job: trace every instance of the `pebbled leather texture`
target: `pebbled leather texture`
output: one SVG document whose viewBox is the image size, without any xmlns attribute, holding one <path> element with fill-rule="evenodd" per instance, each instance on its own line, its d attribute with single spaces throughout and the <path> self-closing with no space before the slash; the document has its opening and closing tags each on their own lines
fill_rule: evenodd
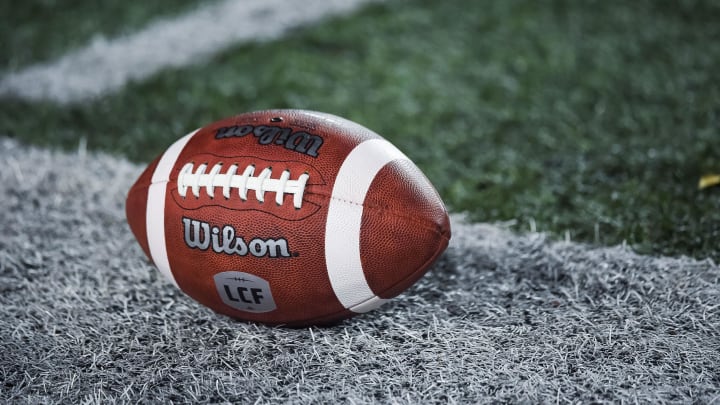
<svg viewBox="0 0 720 405">
<path fill-rule="evenodd" d="M 176 159 L 167 186 L 165 204 L 165 242 L 172 275 L 180 288 L 190 297 L 220 313 L 239 319 L 270 324 L 305 325 L 330 323 L 355 315 L 338 301 L 326 268 L 325 237 L 345 239 L 348 235 L 325 235 L 329 203 L 339 168 L 353 149 L 364 141 L 382 137 L 358 124 L 329 114 L 299 110 L 269 110 L 238 115 L 210 124 L 195 133 Z M 390 298 L 402 292 L 420 278 L 447 246 L 450 236 L 450 227 L 446 210 L 437 192 L 417 167 L 408 160 L 396 160 L 384 166 L 373 179 L 364 201 L 355 201 L 362 211 L 359 249 L 365 278 L 373 294 L 381 298 Z M 245 166 L 254 164 L 259 170 L 272 165 L 274 179 L 288 169 L 294 178 L 303 173 L 310 174 L 301 209 L 294 208 L 291 195 L 285 195 L 282 205 L 277 205 L 274 194 L 269 193 L 261 204 L 251 190 L 243 202 L 235 191 L 226 200 L 218 190 L 212 199 L 206 194 L 180 196 L 177 189 L 177 176 L 183 166 L 188 162 Z M 128 194 L 126 209 L 129 225 L 150 260 L 145 216 L 155 214 L 146 210 L 147 191 L 157 158 L 139 178 Z M 214 275 L 225 272 L 243 273 L 267 281 L 269 291 L 240 287 L 246 280 L 230 281 L 228 287 L 215 284 Z M 270 294 L 276 308 L 267 312 L 252 312 L 253 301 L 269 299 Z M 349 242 L 342 248 L 358 249 Z M 246 301 L 248 310 L 240 309 Z"/>
</svg>

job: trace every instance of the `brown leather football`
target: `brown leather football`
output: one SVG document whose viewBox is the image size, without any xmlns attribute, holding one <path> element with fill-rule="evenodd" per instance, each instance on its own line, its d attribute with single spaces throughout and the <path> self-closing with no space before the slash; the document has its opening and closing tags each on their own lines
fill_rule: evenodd
<svg viewBox="0 0 720 405">
<path fill-rule="evenodd" d="M 238 115 L 210 124 L 178 140 L 149 165 L 129 191 L 126 206 L 127 221 L 146 255 L 167 278 L 192 298 L 218 312 L 239 319 L 270 324 L 305 325 L 328 324 L 375 308 L 415 283 L 447 247 L 450 237 L 449 219 L 442 200 L 428 180 L 404 154 L 379 135 L 355 123 L 333 115 L 301 110 L 269 110 Z"/>
</svg>

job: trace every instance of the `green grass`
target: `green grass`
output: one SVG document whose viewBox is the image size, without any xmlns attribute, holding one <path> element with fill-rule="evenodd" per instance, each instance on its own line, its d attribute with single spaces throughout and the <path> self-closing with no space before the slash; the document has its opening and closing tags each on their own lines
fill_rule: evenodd
<svg viewBox="0 0 720 405">
<path fill-rule="evenodd" d="M 63 107 L 6 100 L 0 104 L 0 131 L 30 142 L 74 147 L 82 136 L 91 147 L 121 153 L 140 161 L 148 161 L 179 136 L 199 126 L 235 113 L 272 107 L 306 108 L 329 112 L 353 119 L 386 136 L 415 160 L 435 184 L 453 211 L 467 211 L 479 221 L 514 221 L 516 229 L 536 228 L 590 243 L 614 244 L 626 241 L 640 251 L 720 259 L 720 189 L 696 190 L 700 174 L 720 171 L 720 83 L 717 72 L 720 65 L 720 6 L 710 1 L 642 1 L 630 2 L 520 1 L 493 2 L 417 0 L 373 6 L 354 16 L 296 32 L 286 39 L 266 44 L 239 46 L 202 65 L 168 72 L 92 103 Z"/>
<path fill-rule="evenodd" d="M 0 54 L 0 71 L 17 69 L 30 63 L 38 62 L 61 56 L 65 51 L 84 45 L 97 35 L 112 37 L 134 31 L 159 15 L 176 14 L 197 4 L 201 0 L 159 1 L 137 2 L 116 0 L 104 1 L 80 0 L 0 0 L 0 40 L 3 50 Z"/>
</svg>

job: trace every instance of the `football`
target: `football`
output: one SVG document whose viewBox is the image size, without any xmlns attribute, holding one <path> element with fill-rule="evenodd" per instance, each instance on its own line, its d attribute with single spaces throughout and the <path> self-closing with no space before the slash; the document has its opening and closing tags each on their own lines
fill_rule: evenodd
<svg viewBox="0 0 720 405">
<path fill-rule="evenodd" d="M 448 215 L 440 196 L 422 172 L 396 147 L 376 133 L 351 121 L 325 113 L 300 110 L 270 110 L 242 114 L 215 122 L 180 138 L 148 166 L 128 192 L 126 204 L 127 221 L 144 252 L 163 275 L 191 298 L 221 314 L 246 321 L 293 326 L 329 324 L 376 308 L 414 284 L 448 246 L 451 233 Z"/>
</svg>

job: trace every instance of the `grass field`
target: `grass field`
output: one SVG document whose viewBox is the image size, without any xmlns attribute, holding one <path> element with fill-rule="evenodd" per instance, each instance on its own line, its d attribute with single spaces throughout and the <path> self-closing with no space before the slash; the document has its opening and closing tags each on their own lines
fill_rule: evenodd
<svg viewBox="0 0 720 405">
<path fill-rule="evenodd" d="M 294 32 L 286 38 L 268 43 L 241 45 L 192 67 L 169 71 L 92 102 L 64 106 L 7 99 L 0 101 L 0 132 L 27 142 L 73 148 L 84 138 L 89 147 L 125 155 L 136 161 L 148 161 L 175 139 L 197 127 L 234 113 L 273 107 L 305 108 L 324 111 L 351 118 L 386 136 L 416 161 L 438 188 L 453 212 L 466 211 L 477 221 L 511 221 L 515 229 L 551 231 L 558 236 L 604 245 L 626 242 L 640 251 L 720 259 L 720 189 L 696 190 L 700 175 L 720 171 L 720 83 L 716 77 L 720 53 L 720 4 L 709 1 L 648 1 L 626 2 L 521 1 L 491 2 L 414 0 L 372 5 L 357 14 Z M 112 2 L 100 13 L 89 0 L 70 3 L 41 2 L 43 18 L 29 18 L 34 6 L 3 5 L 7 21 L 1 34 L 10 51 L 2 58 L 3 69 L 18 69 L 27 64 L 55 56 L 103 31 L 112 36 L 142 24 L 160 13 L 174 13 L 196 3 L 190 1 L 164 9 L 162 3 L 139 3 L 128 8 L 124 2 Z"/>
<path fill-rule="evenodd" d="M 720 81 L 720 2 L 707 0 L 605 1 L 515 0 L 501 1 L 357 0 L 199 0 L 140 2 L 73 0 L 0 1 L 0 225 L 0 403 L 394 403 L 690 403 L 717 404 L 720 399 L 720 252 L 720 186 L 697 190 L 701 175 L 720 172 Z M 420 281 L 381 308 L 328 327 L 286 328 L 243 322 L 217 314 L 186 296 L 152 267 L 128 227 L 125 211 L 126 193 L 148 162 L 182 134 L 234 113 L 271 107 L 310 108 L 349 117 L 388 137 L 422 167 L 450 206 L 453 235 L 447 250 Z M 199 51 L 195 64 L 173 63 Z"/>
<path fill-rule="evenodd" d="M 129 33 L 144 25 L 159 14 L 177 13 L 198 4 L 199 0 L 161 1 L 149 2 L 140 6 L 128 6 L 127 2 L 117 1 L 97 2 L 85 0 L 30 0 L 22 2 L 4 1 L 0 2 L 0 13 L 2 20 L 0 27 L 0 36 L 3 46 L 3 51 L 0 55 L 0 72 L 21 67 L 29 63 L 41 61 L 60 56 L 67 51 L 99 36 L 110 37 Z"/>
</svg>

